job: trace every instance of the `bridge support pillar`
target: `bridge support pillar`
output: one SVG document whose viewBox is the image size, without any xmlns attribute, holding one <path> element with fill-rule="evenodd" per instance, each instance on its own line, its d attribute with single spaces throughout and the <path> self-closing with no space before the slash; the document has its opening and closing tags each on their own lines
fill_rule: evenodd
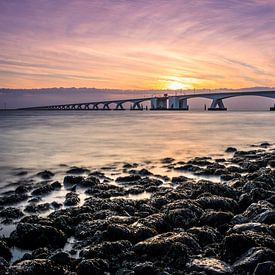
<svg viewBox="0 0 275 275">
<path fill-rule="evenodd" d="M 134 102 L 132 107 L 131 110 L 143 110 L 143 108 L 140 103 L 141 102 Z"/>
<path fill-rule="evenodd" d="M 222 99 L 213 99 L 212 103 L 211 104 L 210 108 L 207 109 L 210 111 L 226 111 L 227 109 L 224 105 Z"/>
<path fill-rule="evenodd" d="M 116 108 L 113 110 L 125 110 L 123 106 L 123 103 L 117 103 Z"/>
<path fill-rule="evenodd" d="M 176 96 L 171 96 L 170 98 L 169 96 L 168 102 L 168 106 L 169 110 L 189 110 L 189 107 L 187 103 L 187 98 L 184 98 L 182 99 Z"/>
<path fill-rule="evenodd" d="M 105 103 L 103 106 L 103 110 L 110 110 L 110 108 L 109 103 Z"/>
<path fill-rule="evenodd" d="M 169 98 L 165 97 L 155 97 L 151 99 L 151 110 L 167 110 L 167 99 Z"/>
</svg>

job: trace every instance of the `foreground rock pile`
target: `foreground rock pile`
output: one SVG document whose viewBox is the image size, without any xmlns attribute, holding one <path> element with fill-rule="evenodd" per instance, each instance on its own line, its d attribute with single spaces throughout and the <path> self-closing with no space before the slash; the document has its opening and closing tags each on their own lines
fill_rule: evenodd
<svg viewBox="0 0 275 275">
<path fill-rule="evenodd" d="M 3 195 L 0 199 L 0 215 L 3 223 L 8 224 L 18 220 L 16 228 L 8 237 L 0 239 L 0 274 L 22 274 L 26 275 L 61 274 L 115 274 L 120 275 L 129 274 L 188 274 L 192 275 L 219 274 L 271 274 L 275 274 L 275 213 L 274 209 L 275 197 L 275 151 L 269 148 L 268 144 L 262 144 L 263 148 L 247 151 L 238 151 L 233 148 L 227 148 L 231 155 L 228 159 L 195 158 L 187 162 L 177 162 L 169 158 L 162 160 L 162 164 L 169 170 L 188 171 L 196 175 L 219 175 L 224 182 L 216 183 L 206 180 L 196 180 L 180 175 L 171 179 L 154 175 L 146 169 L 138 169 L 138 165 L 125 164 L 124 171 L 128 175 L 116 177 L 116 185 L 101 171 L 91 172 L 86 169 L 73 167 L 62 183 L 51 181 L 53 174 L 46 170 L 41 175 L 45 181 L 35 186 L 30 182 L 18 185 L 13 192 Z M 68 191 L 63 204 L 50 202 L 45 205 L 35 201 L 38 195 L 57 192 L 62 186 Z M 14 246 L 29 250 L 18 260 L 11 264 L 11 250 Z M 126 199 L 128 194 L 141 194 L 146 191 L 151 194 L 150 198 L 141 200 Z M 16 208 L 14 204 L 28 199 L 31 203 L 22 211 Z M 78 192 L 81 188 L 88 197 L 81 204 Z M 41 209 L 57 209 L 47 215 L 40 216 Z M 64 247 L 72 237 L 74 242 L 71 248 L 65 251 Z M 89 173 L 86 177 L 80 176 L 82 172 Z"/>
</svg>

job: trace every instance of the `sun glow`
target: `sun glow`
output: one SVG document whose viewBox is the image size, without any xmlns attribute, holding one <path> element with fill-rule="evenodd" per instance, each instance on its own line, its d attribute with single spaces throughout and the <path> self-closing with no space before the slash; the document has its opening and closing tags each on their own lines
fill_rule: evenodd
<svg viewBox="0 0 275 275">
<path fill-rule="evenodd" d="M 167 84 L 167 88 L 171 90 L 177 90 L 187 88 L 188 85 L 184 84 L 185 83 L 178 82 L 174 81 L 176 82 L 170 82 Z"/>
</svg>

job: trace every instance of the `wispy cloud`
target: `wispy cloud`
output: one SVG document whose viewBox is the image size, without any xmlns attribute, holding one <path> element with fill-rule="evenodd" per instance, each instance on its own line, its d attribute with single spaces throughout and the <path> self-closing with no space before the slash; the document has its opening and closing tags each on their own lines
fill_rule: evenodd
<svg viewBox="0 0 275 275">
<path fill-rule="evenodd" d="M 9 87 L 78 86 L 126 88 L 158 88 L 159 80 L 172 79 L 176 77 L 184 79 L 197 79 L 195 87 L 242 87 L 256 85 L 275 86 L 274 54 L 275 50 L 275 0 L 249 0 L 245 1 L 233 0 L 224 1 L 216 0 L 169 0 L 131 1 L 123 0 L 65 1 L 27 0 L 15 1 L 1 0 L 0 5 L 0 64 L 1 68 L 0 81 L 2 86 Z"/>
</svg>

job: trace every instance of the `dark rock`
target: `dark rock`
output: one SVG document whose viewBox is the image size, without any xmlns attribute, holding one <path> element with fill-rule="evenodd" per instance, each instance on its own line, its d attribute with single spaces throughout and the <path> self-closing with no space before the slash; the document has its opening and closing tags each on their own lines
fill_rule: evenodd
<svg viewBox="0 0 275 275">
<path fill-rule="evenodd" d="M 218 228 L 230 222 L 234 215 L 230 212 L 226 212 L 218 211 L 220 212 L 214 211 L 208 211 L 202 215 L 200 221 L 201 225 L 207 225 L 213 227 L 218 227 Z"/>
<path fill-rule="evenodd" d="M 193 259 L 191 262 L 189 266 L 189 270 L 192 271 L 203 272 L 198 274 L 220 275 L 224 274 L 225 275 L 233 274 L 233 269 L 231 266 L 224 262 L 220 260 L 213 258 L 201 258 L 197 259 Z"/>
<path fill-rule="evenodd" d="M 257 265 L 253 273 L 253 275 L 260 275 L 264 274 L 267 275 L 271 275 L 275 274 L 275 262 L 273 261 L 265 261 L 267 262 L 263 262 L 258 264 Z"/>
<path fill-rule="evenodd" d="M 23 216 L 24 216 L 23 212 L 20 209 L 11 207 L 7 207 L 0 211 L 0 216 L 1 218 L 10 219 L 18 219 Z"/>
<path fill-rule="evenodd" d="M 23 223 L 18 223 L 16 230 L 11 233 L 10 239 L 13 244 L 19 247 L 29 249 L 41 247 L 45 246 L 45 247 L 49 246 L 56 247 L 63 247 L 66 242 L 66 237 L 62 231 L 50 226 L 46 226 L 37 224 Z"/>
<path fill-rule="evenodd" d="M 238 150 L 234 147 L 226 147 L 228 148 L 224 151 L 227 153 L 233 153 L 237 151 Z"/>
<path fill-rule="evenodd" d="M 36 196 L 46 195 L 47 194 L 53 191 L 54 189 L 51 185 L 47 184 L 42 184 L 41 186 L 37 188 L 32 191 L 31 195 Z"/>
<path fill-rule="evenodd" d="M 249 249 L 256 245 L 255 241 L 252 239 L 248 237 L 243 234 L 236 234 L 236 233 L 225 237 L 225 238 L 222 243 L 222 258 L 228 262 L 232 262 L 234 261 Z"/>
<path fill-rule="evenodd" d="M 233 198 L 234 200 L 237 196 L 237 193 L 235 189 L 231 187 L 224 184 L 216 183 L 210 181 L 202 180 L 201 180 L 191 187 L 194 187 L 193 197 L 197 198 L 196 197 L 204 193 L 210 193 L 210 194 L 219 196 Z"/>
<path fill-rule="evenodd" d="M 204 196 L 199 198 L 195 200 L 203 209 L 212 209 L 217 211 L 221 210 L 222 211 L 229 211 L 233 212 L 237 210 L 238 209 L 238 205 L 236 201 L 230 198 L 223 197 L 213 195 L 215 196 Z"/>
<path fill-rule="evenodd" d="M 77 205 L 80 201 L 79 195 L 77 193 L 71 192 L 69 193 L 67 193 L 66 196 L 64 204 L 66 206 L 72 206 Z"/>
<path fill-rule="evenodd" d="M 88 188 L 96 186 L 99 184 L 100 184 L 100 180 L 96 177 L 94 176 L 90 176 L 86 179 L 83 179 L 82 181 L 78 183 L 78 185 L 84 188 Z"/>
<path fill-rule="evenodd" d="M 156 268 L 152 262 L 144 262 L 142 263 L 138 263 L 138 264 L 134 266 L 134 269 L 135 275 L 142 275 L 146 274 L 151 275 L 155 275 L 159 274 Z"/>
<path fill-rule="evenodd" d="M 202 226 L 204 227 L 193 227 L 187 230 L 187 233 L 191 234 L 198 242 L 202 247 L 214 243 L 219 242 L 221 238 L 221 234 L 215 229 L 211 227 L 207 226 Z"/>
<path fill-rule="evenodd" d="M 48 211 L 50 208 L 51 207 L 49 203 L 45 203 L 36 205 L 33 204 L 27 205 L 24 210 L 25 211 L 29 213 L 44 212 Z"/>
<path fill-rule="evenodd" d="M 133 235 L 130 229 L 124 225 L 114 224 L 110 224 L 107 228 L 106 234 L 108 239 L 111 241 L 126 240 L 130 240 L 130 242 L 133 238 Z"/>
<path fill-rule="evenodd" d="M 253 247 L 244 254 L 233 264 L 234 269 L 236 273 L 241 275 L 250 274 L 254 271 L 258 264 L 268 261 L 274 261 L 275 259 L 275 252 L 270 249 L 263 247 Z"/>
<path fill-rule="evenodd" d="M 8 271 L 9 264 L 4 258 L 0 256 L 0 275 L 5 275 L 9 274 Z"/>
<path fill-rule="evenodd" d="M 265 148 L 267 148 L 271 146 L 271 144 L 267 142 L 264 142 L 260 144 L 260 147 Z"/>
<path fill-rule="evenodd" d="M 4 241 L 0 240 L 0 257 L 4 258 L 6 261 L 10 261 L 10 260 L 12 256 L 12 255 L 7 245 Z"/>
<path fill-rule="evenodd" d="M 102 259 L 87 259 L 89 260 L 84 260 L 80 262 L 78 266 L 76 268 L 77 275 L 100 274 L 105 274 L 105 272 L 107 272 L 109 268 L 109 265 L 107 261 Z"/>
<path fill-rule="evenodd" d="M 28 199 L 28 195 L 24 193 L 22 194 L 14 193 L 16 194 L 7 195 L 3 195 L 5 196 L 0 197 L 0 206 L 3 205 L 9 205 L 18 203 Z"/>
<path fill-rule="evenodd" d="M 58 181 L 54 181 L 56 182 L 51 183 L 51 187 L 56 190 L 60 189 L 62 186 L 60 182 Z"/>
<path fill-rule="evenodd" d="M 43 179 L 48 180 L 46 179 L 51 179 L 54 175 L 55 174 L 50 171 L 46 170 L 43 171 L 38 173 L 37 172 L 37 176 L 41 177 Z"/>
<path fill-rule="evenodd" d="M 80 256 L 81 256 L 87 259 L 91 259 L 96 257 L 104 259 L 109 259 L 113 257 L 122 257 L 128 253 L 132 247 L 132 245 L 129 241 L 123 240 L 119 241 L 111 242 L 106 241 L 94 246 L 90 246 L 86 248 L 80 252 Z"/>
<path fill-rule="evenodd" d="M 59 252 L 58 252 L 52 255 L 49 259 L 57 264 L 63 265 L 67 265 L 69 264 L 71 259 L 68 253 L 61 251 Z"/>
<path fill-rule="evenodd" d="M 187 251 L 193 254 L 199 253 L 201 248 L 197 242 L 188 234 L 184 232 L 178 233 L 168 232 L 166 233 L 157 235 L 144 241 L 138 243 L 134 246 L 134 250 L 137 254 L 142 255 L 147 255 L 148 258 L 152 257 L 165 256 L 172 253 L 173 254 L 179 247 L 179 245 L 185 247 L 182 250 L 184 257 Z"/>
<path fill-rule="evenodd" d="M 122 183 L 133 182 L 139 181 L 142 178 L 138 175 L 128 175 L 130 176 L 125 176 L 116 178 L 116 182 Z"/>
<path fill-rule="evenodd" d="M 59 209 L 62 205 L 62 204 L 55 201 L 54 200 L 51 204 L 52 207 L 56 209 Z"/>
<path fill-rule="evenodd" d="M 168 157 L 166 158 L 161 159 L 161 163 L 165 164 L 169 164 L 175 161 L 175 159 L 173 158 Z"/>
<path fill-rule="evenodd" d="M 63 182 L 65 187 L 70 187 L 74 185 L 76 185 L 80 183 L 84 180 L 84 177 L 80 176 L 65 176 Z"/>
<path fill-rule="evenodd" d="M 28 173 L 28 171 L 21 171 L 15 174 L 17 176 L 26 176 Z"/>
<path fill-rule="evenodd" d="M 35 260 L 28 260 L 22 261 L 13 266 L 12 265 L 9 269 L 9 274 L 14 275 L 61 275 L 65 274 L 65 272 L 63 268 L 57 265 L 49 260 L 43 259 L 37 259 Z"/>
<path fill-rule="evenodd" d="M 190 180 L 190 179 L 184 176 L 180 176 L 176 177 L 172 177 L 172 183 L 177 184 L 179 184 Z"/>
<path fill-rule="evenodd" d="M 80 174 L 89 173 L 90 171 L 89 169 L 81 167 L 73 167 L 67 171 L 65 172 L 68 174 Z"/>
</svg>

